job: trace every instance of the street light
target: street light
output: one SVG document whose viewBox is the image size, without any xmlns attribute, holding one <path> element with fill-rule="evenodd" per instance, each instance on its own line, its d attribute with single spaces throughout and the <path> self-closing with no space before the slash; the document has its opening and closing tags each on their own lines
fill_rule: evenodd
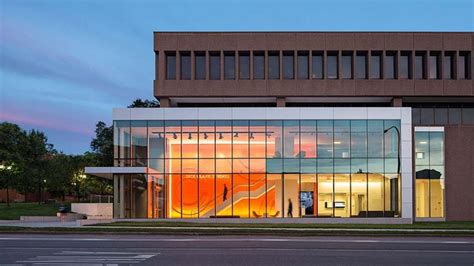
<svg viewBox="0 0 474 266">
<path fill-rule="evenodd" d="M 397 140 L 398 144 L 397 142 L 398 148 L 397 155 L 398 162 L 397 169 L 397 173 L 400 174 L 400 168 L 401 164 L 400 155 L 400 145 L 401 137 L 399 129 L 395 126 L 392 126 L 385 130 L 384 129 L 384 134 L 385 134 L 391 129 L 395 129 L 397 133 L 398 141 Z"/>
<path fill-rule="evenodd" d="M 11 165 L 7 166 L 6 166 L 2 164 L 1 166 L 0 164 L 0 170 L 11 170 L 12 168 L 12 166 Z"/>
<path fill-rule="evenodd" d="M 400 168 L 401 164 L 400 155 L 400 149 L 401 135 L 399 130 L 396 126 L 392 126 L 383 131 L 385 135 L 389 130 L 394 129 L 396 130 L 398 139 L 397 143 L 398 148 L 397 155 L 398 162 L 397 169 L 397 173 L 399 177 L 400 175 Z M 393 193 L 395 192 L 391 189 L 390 188 L 391 194 L 391 208 L 396 212 L 398 212 L 398 193 Z M 392 180 L 394 180 L 393 183 L 394 181 L 396 185 L 393 186 L 398 187 L 398 179 L 392 179 L 390 182 L 392 187 Z"/>
<path fill-rule="evenodd" d="M 9 176 L 7 176 L 5 181 L 6 183 L 6 190 L 7 202 L 7 206 L 10 206 L 9 193 Z M 0 169 L 1 171 L 10 172 L 12 169 L 12 165 L 9 165 L 7 166 L 3 164 L 0 164 Z"/>
</svg>

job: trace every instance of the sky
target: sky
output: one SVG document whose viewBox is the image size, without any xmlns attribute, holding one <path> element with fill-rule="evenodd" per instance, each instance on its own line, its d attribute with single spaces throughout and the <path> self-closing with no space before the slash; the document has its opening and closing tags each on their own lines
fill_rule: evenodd
<svg viewBox="0 0 474 266">
<path fill-rule="evenodd" d="M 214 0 L 188 1 L 172 0 L 168 1 L 136 0 L 0 0 L 0 122 L 16 123 L 26 130 L 37 129 L 43 131 L 56 149 L 68 154 L 81 154 L 89 150 L 97 120 L 111 124 L 112 107 L 127 107 L 136 98 L 153 99 L 154 60 L 153 47 L 153 31 L 470 31 L 474 31 L 474 0 L 429 0 L 425 1 L 409 0 L 390 1 L 378 0 L 343 1 L 337 0 L 286 0 L 246 0 L 238 1 Z"/>
</svg>

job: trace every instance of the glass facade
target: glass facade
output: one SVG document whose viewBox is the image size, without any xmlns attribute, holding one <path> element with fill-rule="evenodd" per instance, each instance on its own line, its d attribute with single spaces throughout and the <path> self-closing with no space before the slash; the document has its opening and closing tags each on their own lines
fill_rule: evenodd
<svg viewBox="0 0 474 266">
<path fill-rule="evenodd" d="M 147 166 L 146 174 L 114 175 L 115 194 L 114 216 L 124 218 L 200 218 L 225 216 L 245 218 L 274 217 L 400 217 L 399 134 L 401 120 L 168 120 L 164 121 L 150 120 L 114 121 L 115 166 Z"/>
<path fill-rule="evenodd" d="M 444 132 L 423 132 L 417 131 L 415 134 L 415 161 L 416 175 L 416 217 L 435 217 L 433 218 L 444 217 L 444 194 L 445 186 L 444 163 Z"/>
</svg>

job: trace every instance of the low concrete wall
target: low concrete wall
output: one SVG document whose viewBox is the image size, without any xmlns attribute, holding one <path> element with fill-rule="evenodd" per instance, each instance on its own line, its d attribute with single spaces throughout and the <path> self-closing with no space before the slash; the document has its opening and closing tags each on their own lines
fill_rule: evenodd
<svg viewBox="0 0 474 266">
<path fill-rule="evenodd" d="M 107 219 L 103 218 L 105 219 L 91 219 L 81 220 L 77 220 L 76 223 L 79 226 L 91 225 L 100 224 L 105 224 L 113 222 L 113 220 L 111 219 Z"/>
<path fill-rule="evenodd" d="M 72 203 L 71 206 L 71 211 L 75 213 L 79 213 L 85 215 L 89 217 L 93 217 L 96 219 L 103 217 L 108 219 L 112 217 L 113 213 L 113 204 L 111 203 Z"/>
<path fill-rule="evenodd" d="M 58 222 L 60 221 L 60 217 L 54 216 L 20 216 L 20 221 L 29 222 Z"/>
<path fill-rule="evenodd" d="M 74 221 L 79 220 L 84 218 L 82 214 L 70 213 L 63 214 L 61 218 L 61 213 L 57 213 L 57 216 L 20 216 L 20 221 L 25 222 L 47 222 Z"/>
</svg>

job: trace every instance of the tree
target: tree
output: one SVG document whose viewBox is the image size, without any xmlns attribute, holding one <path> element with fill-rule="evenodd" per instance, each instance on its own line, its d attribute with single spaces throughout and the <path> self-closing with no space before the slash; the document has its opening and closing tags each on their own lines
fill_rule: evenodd
<svg viewBox="0 0 474 266">
<path fill-rule="evenodd" d="M 96 125 L 96 131 L 95 129 L 96 136 L 91 142 L 91 148 L 95 155 L 95 157 L 90 157 L 89 155 L 89 160 L 94 158 L 95 162 L 91 162 L 93 166 L 113 166 L 113 157 L 114 153 L 113 148 L 113 126 L 107 126 L 105 122 L 99 121 Z"/>
<path fill-rule="evenodd" d="M 25 201 L 27 201 L 26 195 L 35 190 L 35 182 L 37 186 L 39 198 L 39 204 L 42 200 L 42 191 L 47 174 L 47 162 L 56 151 L 54 150 L 52 145 L 48 143 L 46 135 L 42 132 L 32 130 L 27 136 L 27 140 L 26 155 L 24 155 L 26 159 L 27 165 L 24 169 L 22 178 L 19 179 L 16 188 L 19 192 L 25 195 Z"/>
<path fill-rule="evenodd" d="M 25 167 L 25 162 L 24 158 L 25 154 L 25 148 L 27 144 L 27 139 L 26 132 L 17 125 L 5 122 L 0 124 L 0 189 L 6 189 L 7 195 L 7 206 L 10 202 L 9 195 L 9 190 L 12 186 L 15 180 L 19 179 L 21 176 L 21 170 Z"/>
<path fill-rule="evenodd" d="M 154 100 L 144 100 L 137 98 L 139 99 L 134 100 L 131 105 L 128 106 L 128 108 L 155 108 L 160 107 L 160 103 L 158 101 Z"/>
<path fill-rule="evenodd" d="M 47 181 L 45 189 L 54 197 L 61 197 L 64 201 L 67 193 L 71 190 L 72 179 L 75 170 L 72 162 L 73 160 L 71 155 L 67 155 L 63 153 L 57 153 L 53 154 L 47 162 L 47 173 L 46 175 Z"/>
</svg>

